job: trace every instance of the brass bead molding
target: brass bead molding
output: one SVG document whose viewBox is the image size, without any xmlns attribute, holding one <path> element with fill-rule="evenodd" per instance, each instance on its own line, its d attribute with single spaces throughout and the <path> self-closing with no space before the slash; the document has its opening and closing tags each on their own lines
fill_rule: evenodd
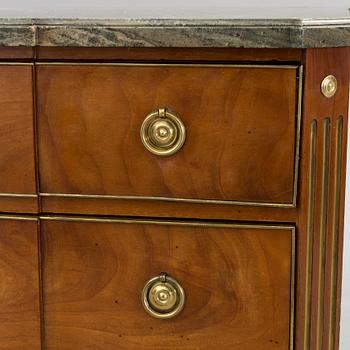
<svg viewBox="0 0 350 350">
<path fill-rule="evenodd" d="M 322 80 L 321 85 L 321 91 L 324 96 L 328 98 L 330 98 L 334 96 L 337 90 L 337 81 L 336 77 L 332 75 L 328 75 Z"/>
<path fill-rule="evenodd" d="M 167 273 L 160 273 L 160 275 L 152 278 L 148 281 L 142 291 L 141 301 L 144 308 L 148 314 L 156 318 L 165 319 L 173 318 L 181 312 L 185 304 L 185 292 L 179 283 L 173 278 L 167 275 Z"/>
<path fill-rule="evenodd" d="M 156 155 L 163 156 L 168 156 L 173 154 L 180 150 L 184 143 L 186 138 L 186 132 L 185 127 L 181 119 L 174 114 L 169 112 L 165 108 L 161 108 L 151 114 L 147 115 L 141 126 L 140 135 L 142 143 L 148 151 Z"/>
</svg>

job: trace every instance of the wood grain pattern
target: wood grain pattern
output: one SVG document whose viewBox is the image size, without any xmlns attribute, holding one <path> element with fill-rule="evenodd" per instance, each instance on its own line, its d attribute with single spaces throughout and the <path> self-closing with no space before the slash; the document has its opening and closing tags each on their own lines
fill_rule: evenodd
<svg viewBox="0 0 350 350">
<path fill-rule="evenodd" d="M 0 197 L 0 204 L 1 212 L 4 213 L 21 213 L 34 214 L 39 212 L 39 201 L 38 197 L 34 196 L 35 197 L 24 197 L 2 196 L 4 197 Z"/>
<path fill-rule="evenodd" d="M 32 81 L 32 65 L 0 65 L 0 129 L 0 193 L 13 193 L 36 194 L 34 154 L 33 106 Z"/>
<path fill-rule="evenodd" d="M 238 348 L 242 350 L 261 349 L 289 349 L 290 293 L 292 234 L 290 229 L 229 228 L 176 226 L 168 225 L 49 221 L 44 220 L 42 224 L 43 268 L 45 335 L 45 350 L 92 349 L 162 349 L 166 347 L 170 349 L 227 349 Z M 146 280 L 165 271 L 180 281 L 186 292 L 187 302 L 185 309 L 177 318 L 165 321 L 152 318 L 142 309 L 140 294 Z"/>
<path fill-rule="evenodd" d="M 28 349 L 41 350 L 40 339 L 39 293 L 39 287 L 37 225 L 37 221 L 7 220 L 1 218 L 0 223 L 0 302 L 0 348 L 3 350 L 19 350 Z"/>
<path fill-rule="evenodd" d="M 248 72 L 244 69 L 232 69 L 227 75 L 217 68 L 210 74 L 191 68 L 186 75 L 177 68 L 139 70 L 92 66 L 76 67 L 39 66 L 38 73 L 41 191 L 111 194 L 159 194 L 163 195 L 290 202 L 294 155 L 296 74 L 283 70 L 283 80 L 279 71 Z M 107 349 L 161 349 L 170 343 L 170 349 L 288 349 L 289 327 L 290 230 L 234 229 L 124 224 L 55 222 L 44 220 L 43 225 L 43 255 L 45 310 L 45 350 Z M 114 49 L 36 48 L 16 51 L 0 49 L 0 58 L 18 59 L 29 58 L 31 52 L 40 59 L 47 60 L 154 62 L 259 62 L 303 63 L 305 67 L 300 174 L 297 208 L 275 208 L 233 205 L 181 203 L 144 200 L 118 200 L 41 197 L 42 212 L 76 214 L 226 220 L 297 223 L 296 301 L 295 314 L 295 350 L 337 350 L 339 343 L 339 312 L 340 304 L 348 92 L 350 49 L 314 49 L 302 50 L 182 49 Z M 0 347 L 6 350 L 40 349 L 36 234 L 34 222 L 20 222 L 0 220 L 0 276 L 5 282 L 0 289 Z M 0 103 L 3 107 L 0 122 L 0 191 L 19 189 L 25 193 L 35 193 L 31 93 L 31 66 L 0 66 Z M 144 151 L 137 136 L 144 115 L 168 100 L 189 126 L 190 143 L 175 158 L 159 159 Z M 165 269 L 183 283 L 189 297 L 189 304 L 179 318 L 164 322 L 151 319 L 142 309 L 138 293 L 147 279 Z M 37 198 L 0 198 L 0 211 L 36 213 Z M 338 91 L 334 98 L 326 99 L 320 94 L 320 83 L 326 74 L 334 74 L 338 80 Z M 310 161 L 315 163 L 315 197 L 310 199 Z M 315 154 L 310 153 L 311 125 L 315 125 Z M 243 177 L 237 180 L 234 176 L 236 169 Z M 329 119 L 329 141 L 325 136 Z M 309 210 L 309 203 L 314 203 L 314 212 Z"/>
<path fill-rule="evenodd" d="M 248 206 L 213 204 L 204 204 L 182 203 L 165 201 L 137 200 L 119 200 L 101 199 L 50 197 L 41 196 L 41 203 L 42 211 L 46 213 L 100 215 L 109 216 L 107 215 L 126 216 L 176 218 L 209 219 L 225 220 L 229 219 L 234 220 L 270 222 L 294 222 L 297 218 L 297 210 L 294 208 L 275 208 Z"/>
<path fill-rule="evenodd" d="M 347 47 L 337 49 L 315 49 L 307 50 L 305 59 L 306 71 L 304 87 L 303 135 L 301 159 L 301 168 L 300 201 L 298 207 L 297 229 L 299 233 L 298 250 L 300 264 L 297 278 L 298 292 L 296 335 L 296 348 L 306 350 L 333 350 L 339 348 L 339 317 L 341 274 L 341 261 L 342 247 L 345 180 L 345 165 L 349 86 L 349 67 L 343 62 L 350 62 L 350 56 Z M 338 89 L 336 95 L 332 98 L 326 98 L 321 94 L 320 85 L 323 78 L 330 74 L 335 75 L 338 81 Z M 310 152 L 312 125 L 315 130 L 315 152 Z M 315 163 L 314 177 L 310 172 L 309 162 Z M 314 181 L 314 191 L 310 191 L 310 181 Z M 339 129 L 339 120 L 342 120 L 342 129 Z M 337 154 L 340 154 L 340 162 L 338 166 Z M 310 205 L 314 206 L 314 210 L 309 210 Z"/>
<path fill-rule="evenodd" d="M 35 51 L 34 47 L 25 47 L 21 46 L 23 47 L 0 47 L 0 58 L 6 60 L 10 59 L 11 60 L 32 60 L 34 57 Z"/>
<path fill-rule="evenodd" d="M 237 61 L 244 62 L 299 62 L 302 60 L 303 50 L 297 49 L 261 49 L 215 48 L 126 48 L 106 48 L 44 47 L 35 47 L 35 55 L 38 60 L 75 60 L 79 61 L 83 60 L 88 61 L 135 61 L 139 62 L 160 61 L 182 62 L 187 61 L 192 62 L 233 62 Z"/>
<path fill-rule="evenodd" d="M 127 196 L 140 196 L 228 200 L 276 203 L 291 203 L 293 198 L 296 118 L 296 69 L 274 68 L 169 67 L 73 66 L 37 66 L 40 174 L 41 192 L 93 194 Z M 180 116 L 187 128 L 187 140 L 181 151 L 171 157 L 158 157 L 146 151 L 140 140 L 139 131 L 143 120 L 147 114 L 162 106 L 169 107 Z"/>
</svg>

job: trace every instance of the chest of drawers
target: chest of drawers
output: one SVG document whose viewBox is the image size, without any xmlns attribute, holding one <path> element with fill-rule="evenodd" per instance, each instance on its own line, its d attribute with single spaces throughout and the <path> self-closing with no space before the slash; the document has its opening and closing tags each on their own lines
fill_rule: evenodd
<svg viewBox="0 0 350 350">
<path fill-rule="evenodd" d="M 147 49 L 153 27 L 153 37 L 167 32 L 166 26 L 120 29 L 120 25 L 108 27 L 88 24 L 74 25 L 44 25 L 39 22 L 34 28 L 36 42 L 0 48 L 0 213 L 0 349 L 64 350 L 89 349 L 231 349 L 332 350 L 338 348 L 339 318 L 350 56 L 346 28 L 338 27 L 345 39 L 332 46 L 319 40 L 311 49 L 295 43 L 288 48 L 272 40 L 282 33 L 278 28 L 271 31 L 271 43 L 263 47 L 234 48 L 230 34 L 219 42 L 213 33 L 206 33 L 205 40 L 216 40 L 213 48 L 199 40 L 174 46 L 174 38 L 192 25 L 169 29 L 168 42 Z M 111 45 L 111 33 L 129 38 L 123 45 Z M 194 37 L 201 31 L 192 27 Z"/>
</svg>

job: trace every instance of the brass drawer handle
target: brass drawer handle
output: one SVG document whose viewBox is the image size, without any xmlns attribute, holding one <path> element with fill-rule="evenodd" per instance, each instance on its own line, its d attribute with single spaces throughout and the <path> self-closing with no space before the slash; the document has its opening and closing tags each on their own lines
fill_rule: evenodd
<svg viewBox="0 0 350 350">
<path fill-rule="evenodd" d="M 186 131 L 183 122 L 175 114 L 171 113 L 164 108 L 162 108 L 146 116 L 146 117 L 142 124 L 140 132 L 141 140 L 147 150 L 156 155 L 165 156 L 171 155 L 177 152 L 184 144 L 186 137 Z"/>
<path fill-rule="evenodd" d="M 161 273 L 160 275 L 150 279 L 146 284 L 143 289 L 141 298 L 143 306 L 147 312 L 147 313 L 156 318 L 167 319 L 174 317 L 181 312 L 185 304 L 185 294 L 183 289 L 177 281 L 165 273 Z"/>
</svg>

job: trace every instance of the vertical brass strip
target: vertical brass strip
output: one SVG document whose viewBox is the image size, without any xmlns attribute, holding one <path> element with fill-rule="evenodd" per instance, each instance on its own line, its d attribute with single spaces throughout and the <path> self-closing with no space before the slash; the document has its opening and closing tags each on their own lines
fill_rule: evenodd
<svg viewBox="0 0 350 350">
<path fill-rule="evenodd" d="M 36 192 L 38 193 L 40 188 L 39 159 L 39 133 L 38 129 L 37 96 L 37 81 L 36 83 L 37 78 L 36 69 L 35 65 L 33 65 L 32 70 L 32 95 L 33 117 L 33 134 L 34 142 L 33 149 L 34 147 L 35 180 Z M 42 201 L 40 196 L 37 196 L 37 203 L 38 211 L 41 212 L 41 203 Z"/>
<path fill-rule="evenodd" d="M 295 319 L 295 286 L 296 262 L 295 264 L 296 258 L 296 232 L 295 228 L 293 228 L 291 238 L 291 289 L 290 302 L 291 300 L 290 311 L 290 342 L 289 346 L 290 350 L 294 350 L 294 341 Z"/>
<path fill-rule="evenodd" d="M 330 118 L 325 118 L 323 125 L 323 133 L 322 166 L 321 200 L 320 217 L 319 244 L 318 278 L 318 289 L 317 311 L 316 348 L 318 350 L 322 349 L 323 341 L 323 332 L 324 304 L 325 270 L 326 240 L 326 234 L 328 218 L 327 219 L 328 205 L 329 170 L 330 154 Z"/>
<path fill-rule="evenodd" d="M 328 350 L 334 350 L 335 345 L 336 319 L 337 295 L 338 263 L 339 236 L 340 214 L 340 203 L 341 181 L 342 157 L 343 129 L 343 117 L 340 116 L 337 120 L 336 127 L 335 147 L 334 166 L 334 184 L 333 207 L 333 213 L 331 253 L 331 285 L 329 305 L 330 305 L 330 319 L 328 343 Z"/>
<path fill-rule="evenodd" d="M 39 308 L 40 330 L 40 350 L 44 350 L 45 348 L 45 334 L 44 307 L 45 304 L 44 301 L 43 276 L 43 256 L 42 241 L 41 222 L 42 221 L 38 220 L 37 227 L 37 238 L 38 260 L 38 270 L 39 292 Z"/>
<path fill-rule="evenodd" d="M 294 180 L 293 203 L 295 207 L 297 205 L 298 183 L 298 179 L 300 160 L 300 155 L 301 123 L 302 107 L 303 85 L 303 67 L 301 64 L 298 71 L 298 86 L 297 107 L 297 111 L 296 130 L 296 134 L 295 141 L 296 139 L 295 154 L 295 163 Z"/>
<path fill-rule="evenodd" d="M 316 152 L 317 130 L 317 121 L 313 120 L 311 124 L 310 138 L 309 159 L 308 189 L 308 198 L 307 221 L 307 231 L 306 254 L 306 275 L 305 300 L 304 323 L 304 339 L 303 350 L 310 350 L 310 335 L 311 317 L 311 313 L 312 269 L 313 260 L 312 256 L 313 246 L 314 226 L 315 206 L 316 171 Z"/>
</svg>

